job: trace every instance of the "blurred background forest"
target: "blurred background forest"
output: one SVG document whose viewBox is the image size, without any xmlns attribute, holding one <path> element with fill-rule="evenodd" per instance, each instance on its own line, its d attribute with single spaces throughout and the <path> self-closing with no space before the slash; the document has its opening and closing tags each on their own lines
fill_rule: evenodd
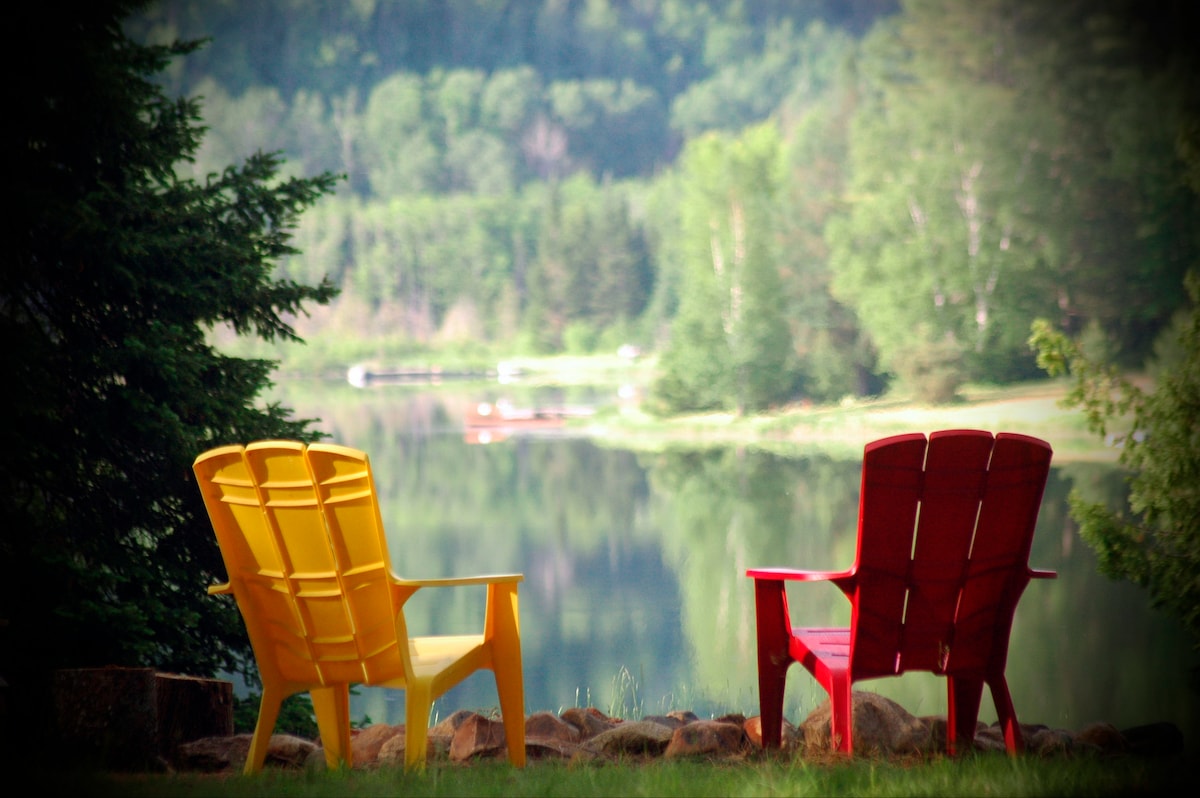
<svg viewBox="0 0 1200 798">
<path fill-rule="evenodd" d="M 1028 344 L 1031 322 L 1040 317 L 1083 341 L 1093 354 L 1136 370 L 1156 355 L 1155 342 L 1185 301 L 1182 277 L 1200 253 L 1200 108 L 1190 3 L 1119 0 L 742 0 L 166 0 L 127 22 L 132 38 L 148 42 L 212 37 L 210 43 L 165 74 L 169 96 L 201 96 L 207 135 L 190 175 L 201 181 L 258 150 L 284 152 L 290 174 L 344 173 L 338 190 L 304 215 L 293 242 L 301 252 L 278 265 L 284 278 L 312 284 L 329 274 L 343 293 L 295 323 L 317 361 L 341 366 L 367 352 L 396 361 L 438 352 L 464 356 L 612 352 L 625 343 L 658 356 L 657 404 L 670 411 L 728 407 L 749 410 L 795 400 L 831 401 L 903 384 L 929 400 L 945 400 L 963 381 L 1002 383 L 1042 377 Z"/>
</svg>

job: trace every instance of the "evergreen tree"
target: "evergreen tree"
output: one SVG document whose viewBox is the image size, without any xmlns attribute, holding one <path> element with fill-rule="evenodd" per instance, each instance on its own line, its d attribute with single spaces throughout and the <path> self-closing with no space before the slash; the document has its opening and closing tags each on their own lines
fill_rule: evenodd
<svg viewBox="0 0 1200 798">
<path fill-rule="evenodd" d="M 4 511 L 0 582 L 0 667 L 14 705 L 6 726 L 21 729 L 20 742 L 37 739 L 37 721 L 53 716 L 45 689 L 55 668 L 81 666 L 145 666 L 203 676 L 253 663 L 244 630 L 233 604 L 207 597 L 205 587 L 224 578 L 224 568 L 190 468 L 194 457 L 211 446 L 266 437 L 315 438 L 308 421 L 293 419 L 286 408 L 260 401 L 275 363 L 226 357 L 212 347 L 207 336 L 216 324 L 268 340 L 295 340 L 287 319 L 310 302 L 327 303 L 336 291 L 326 280 L 313 287 L 271 277 L 276 261 L 294 252 L 289 240 L 298 215 L 335 184 L 335 176 L 281 180 L 278 156 L 260 153 L 201 182 L 179 177 L 178 166 L 190 160 L 202 141 L 198 100 L 166 98 L 154 78 L 173 59 L 196 50 L 196 42 L 144 47 L 125 36 L 120 21 L 143 5 L 139 0 L 100 0 L 86 4 L 21 4 L 14 25 L 26 46 L 8 117 L 8 185 L 17 200 L 6 213 L 6 259 L 0 291 L 0 323 L 11 416 L 4 427 L 0 482 Z"/>
</svg>

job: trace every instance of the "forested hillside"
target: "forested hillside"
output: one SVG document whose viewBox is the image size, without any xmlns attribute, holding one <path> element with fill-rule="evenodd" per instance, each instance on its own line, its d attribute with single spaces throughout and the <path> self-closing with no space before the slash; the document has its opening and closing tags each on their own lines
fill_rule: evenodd
<svg viewBox="0 0 1200 798">
<path fill-rule="evenodd" d="M 1197 195 L 1185 178 L 1200 167 L 1193 16 L 1187 3 L 1120 0 L 922 0 L 728 1 L 722 0 L 259 0 L 255 3 L 168 0 L 127 24 L 132 36 L 147 41 L 212 37 L 211 44 L 173 67 L 168 93 L 202 97 L 208 133 L 193 169 L 199 180 L 261 149 L 283 151 L 293 174 L 342 173 L 340 190 L 304 215 L 294 241 L 303 253 L 279 265 L 287 277 L 313 284 L 326 274 L 344 290 L 332 306 L 297 324 L 305 338 L 366 340 L 396 357 L 433 348 L 515 353 L 612 351 L 626 341 L 662 355 L 657 400 L 667 409 L 718 407 L 750 409 L 806 397 L 821 400 L 874 391 L 896 377 L 931 398 L 946 398 L 962 379 L 1009 381 L 1038 373 L 1027 341 L 1032 320 L 1041 316 L 1128 365 L 1138 366 L 1182 300 L 1182 276 L 1200 252 Z"/>
</svg>

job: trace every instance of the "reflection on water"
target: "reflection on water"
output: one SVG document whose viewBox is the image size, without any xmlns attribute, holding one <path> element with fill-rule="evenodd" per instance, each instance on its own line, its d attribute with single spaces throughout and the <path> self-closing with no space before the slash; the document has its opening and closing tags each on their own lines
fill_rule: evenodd
<svg viewBox="0 0 1200 798">
<path fill-rule="evenodd" d="M 759 564 L 839 570 L 853 561 L 860 464 L 816 454 L 784 456 L 731 446 L 637 454 L 577 435 L 529 435 L 509 429 L 489 442 L 464 434 L 463 412 L 480 401 L 492 401 L 491 385 L 434 393 L 408 388 L 361 390 L 343 385 L 306 389 L 284 385 L 281 398 L 302 417 L 314 418 L 338 442 L 366 450 L 372 458 L 395 569 L 406 576 L 427 577 L 521 571 L 521 622 L 528 712 L 589 705 L 621 717 L 691 708 L 702 716 L 727 712 L 757 713 L 752 584 L 743 571 Z M 1020 719 L 1074 730 L 1101 720 L 1123 727 L 1165 720 L 1181 725 L 1194 748 L 1200 713 L 1187 676 L 1197 660 L 1176 625 L 1148 609 L 1144 592 L 1097 575 L 1094 555 L 1078 538 L 1065 506 L 1069 491 L 1078 487 L 1094 499 L 1119 495 L 1124 481 L 1109 465 L 1065 464 L 1052 469 L 1030 564 L 1059 571 L 1058 580 L 1034 580 L 1017 610 L 1007 674 Z M 471 631 L 481 620 L 482 594 L 425 590 L 408 604 L 409 628 L 416 634 Z M 944 681 L 923 673 L 858 684 L 893 698 L 917 715 L 945 713 Z M 849 603 L 828 583 L 789 586 L 793 620 L 806 625 L 843 624 L 849 620 Z M 360 687 L 351 702 L 354 719 L 403 723 L 403 692 Z M 439 718 L 459 709 L 492 710 L 496 705 L 494 685 L 486 672 L 473 676 L 436 703 Z M 786 717 L 799 722 L 825 695 L 798 665 L 790 673 Z M 597 395 L 558 395 L 548 401 L 594 403 Z M 984 698 L 981 720 L 996 719 L 989 698 Z"/>
</svg>

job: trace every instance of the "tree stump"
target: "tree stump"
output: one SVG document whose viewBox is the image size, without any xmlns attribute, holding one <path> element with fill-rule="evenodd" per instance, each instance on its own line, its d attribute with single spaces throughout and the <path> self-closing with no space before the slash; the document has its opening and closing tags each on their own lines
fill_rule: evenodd
<svg viewBox="0 0 1200 798">
<path fill-rule="evenodd" d="M 63 670 L 54 673 L 55 721 L 60 742 L 76 759 L 101 768 L 123 771 L 162 770 L 172 765 L 179 745 L 202 737 L 231 735 L 233 731 L 233 705 L 232 682 L 160 673 L 151 668 L 104 668 Z"/>
</svg>

